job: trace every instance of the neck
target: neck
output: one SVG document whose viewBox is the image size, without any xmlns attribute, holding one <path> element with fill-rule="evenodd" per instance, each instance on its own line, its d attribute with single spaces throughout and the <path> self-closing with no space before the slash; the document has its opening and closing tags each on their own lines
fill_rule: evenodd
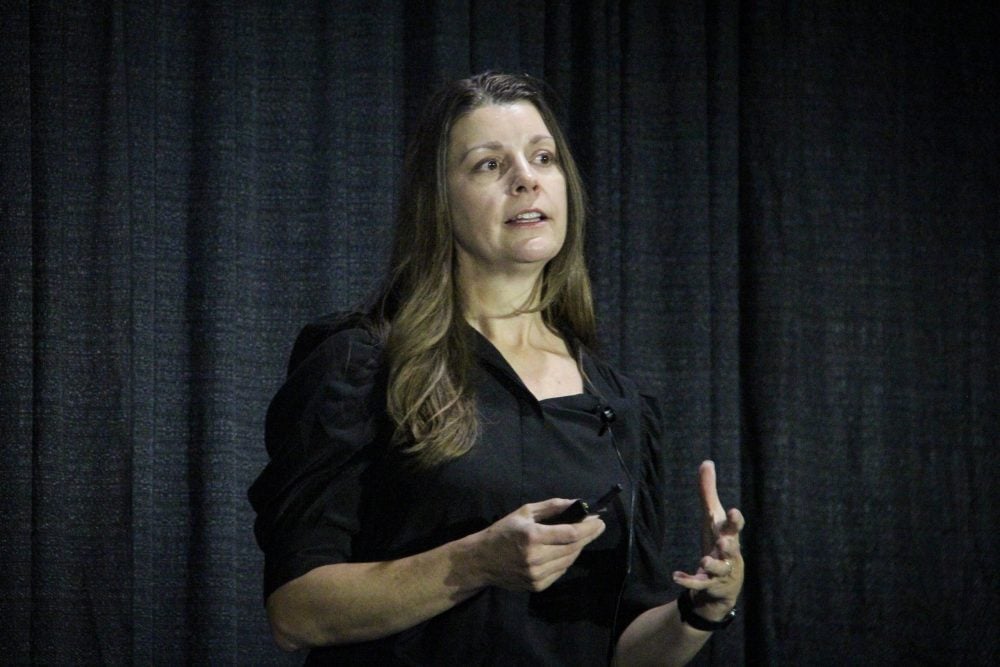
<svg viewBox="0 0 1000 667">
<path fill-rule="evenodd" d="M 530 309 L 538 304 L 538 294 L 534 287 L 541 278 L 541 270 L 531 274 L 515 275 L 482 275 L 470 276 L 463 272 L 460 276 L 460 290 L 462 295 L 464 316 L 471 325 L 494 343 L 516 346 L 523 345 L 539 334 L 545 334 L 548 330 L 539 311 Z"/>
</svg>

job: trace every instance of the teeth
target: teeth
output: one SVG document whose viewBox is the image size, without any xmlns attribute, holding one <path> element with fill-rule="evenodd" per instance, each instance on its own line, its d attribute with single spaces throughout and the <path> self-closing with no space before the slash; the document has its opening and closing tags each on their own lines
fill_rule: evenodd
<svg viewBox="0 0 1000 667">
<path fill-rule="evenodd" d="M 517 215 L 514 219 L 519 220 L 527 220 L 538 219 L 542 217 L 540 213 L 536 212 L 525 212 Z"/>
</svg>

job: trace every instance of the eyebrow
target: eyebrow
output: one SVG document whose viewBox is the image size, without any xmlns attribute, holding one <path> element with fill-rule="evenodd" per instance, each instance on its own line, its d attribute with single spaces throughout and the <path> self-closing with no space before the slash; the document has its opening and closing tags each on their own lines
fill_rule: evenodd
<svg viewBox="0 0 1000 667">
<path fill-rule="evenodd" d="M 478 150 L 502 150 L 503 146 L 500 142 L 494 141 L 490 141 L 474 145 L 465 151 L 460 158 L 459 163 L 464 162 L 471 153 Z M 534 136 L 529 140 L 528 145 L 534 145 L 542 142 L 548 140 L 554 141 L 553 137 L 549 135 L 540 134 Z"/>
</svg>

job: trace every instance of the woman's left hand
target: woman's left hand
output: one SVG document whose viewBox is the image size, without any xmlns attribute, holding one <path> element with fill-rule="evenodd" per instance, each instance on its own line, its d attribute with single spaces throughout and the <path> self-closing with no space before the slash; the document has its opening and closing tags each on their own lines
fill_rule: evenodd
<svg viewBox="0 0 1000 667">
<path fill-rule="evenodd" d="M 691 592 L 693 603 L 697 613 L 708 620 L 717 621 L 725 617 L 735 605 L 744 581 L 744 562 L 741 552 L 739 536 L 746 522 L 738 509 L 724 510 L 717 492 L 715 467 L 713 461 L 704 461 L 699 468 L 699 481 L 704 513 L 704 524 L 702 536 L 703 557 L 694 575 L 678 571 L 673 574 L 674 581 Z"/>
</svg>

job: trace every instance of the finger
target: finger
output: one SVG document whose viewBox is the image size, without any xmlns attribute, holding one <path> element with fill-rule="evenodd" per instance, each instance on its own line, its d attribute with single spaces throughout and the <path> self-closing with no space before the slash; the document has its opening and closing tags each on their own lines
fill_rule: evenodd
<svg viewBox="0 0 1000 667">
<path fill-rule="evenodd" d="M 531 516 L 534 521 L 539 522 L 557 515 L 571 505 L 575 501 L 570 499 L 560 498 L 552 498 L 539 502 L 526 504 L 521 509 L 525 511 Z"/>
<path fill-rule="evenodd" d="M 527 566 L 527 570 L 532 579 L 537 580 L 565 571 L 574 563 L 581 550 L 574 549 L 567 551 L 548 551 L 544 553 L 537 554 Z"/>
<path fill-rule="evenodd" d="M 696 573 L 692 574 L 681 571 L 675 571 L 672 575 L 674 582 L 683 587 L 694 590 L 705 590 L 723 583 L 726 587 L 736 586 L 738 590 L 738 576 L 735 574 L 737 565 L 734 562 L 732 572 L 729 571 L 729 566 L 724 563 L 724 561 L 720 561 L 722 564 L 720 569 L 724 572 L 729 572 L 728 574 L 716 576 L 701 568 Z"/>
<path fill-rule="evenodd" d="M 549 587 L 565 574 L 567 568 L 553 573 L 543 578 L 530 581 L 527 587 L 531 592 L 541 592 L 545 590 Z"/>
<path fill-rule="evenodd" d="M 708 555 L 712 557 L 724 559 L 737 557 L 741 557 L 741 547 L 737 536 L 722 536 L 716 541 L 714 549 Z"/>
<path fill-rule="evenodd" d="M 581 522 L 575 525 L 580 535 L 580 540 L 585 540 L 585 544 L 589 543 L 598 538 L 606 529 L 607 525 L 600 516 L 590 515 Z"/>
<path fill-rule="evenodd" d="M 502 583 L 500 585 L 505 588 L 535 591 L 542 591 L 560 578 L 572 564 L 576 560 L 574 555 L 530 566 L 515 572 L 508 572 L 508 577 L 506 584 Z"/>
<path fill-rule="evenodd" d="M 703 573 L 691 574 L 680 571 L 675 571 L 672 576 L 675 583 L 685 588 L 693 590 L 703 590 L 712 584 L 712 580 L 707 574 Z"/>
<path fill-rule="evenodd" d="M 536 535 L 540 544 L 573 546 L 581 548 L 599 537 L 606 530 L 606 525 L 603 520 L 595 516 L 590 516 L 580 522 L 573 524 L 535 524 Z"/>
<path fill-rule="evenodd" d="M 737 535 L 742 531 L 745 526 L 745 520 L 740 510 L 733 508 L 727 512 L 725 521 L 720 530 L 720 534 L 727 535 Z"/>
<path fill-rule="evenodd" d="M 540 546 L 533 549 L 526 559 L 525 583 L 529 583 L 533 587 L 540 582 L 547 581 L 546 586 L 563 575 L 576 560 L 582 552 L 585 542 L 581 542 L 573 545 Z"/>
<path fill-rule="evenodd" d="M 715 558 L 707 556 L 701 560 L 700 565 L 701 569 L 713 577 L 718 578 L 724 578 L 732 575 L 736 565 L 735 560 L 730 558 Z"/>
<path fill-rule="evenodd" d="M 717 484 L 716 471 L 714 462 L 710 460 L 705 460 L 699 467 L 699 483 L 701 496 L 705 513 L 712 518 L 715 523 L 722 523 L 725 519 L 725 512 L 717 491 Z"/>
</svg>

